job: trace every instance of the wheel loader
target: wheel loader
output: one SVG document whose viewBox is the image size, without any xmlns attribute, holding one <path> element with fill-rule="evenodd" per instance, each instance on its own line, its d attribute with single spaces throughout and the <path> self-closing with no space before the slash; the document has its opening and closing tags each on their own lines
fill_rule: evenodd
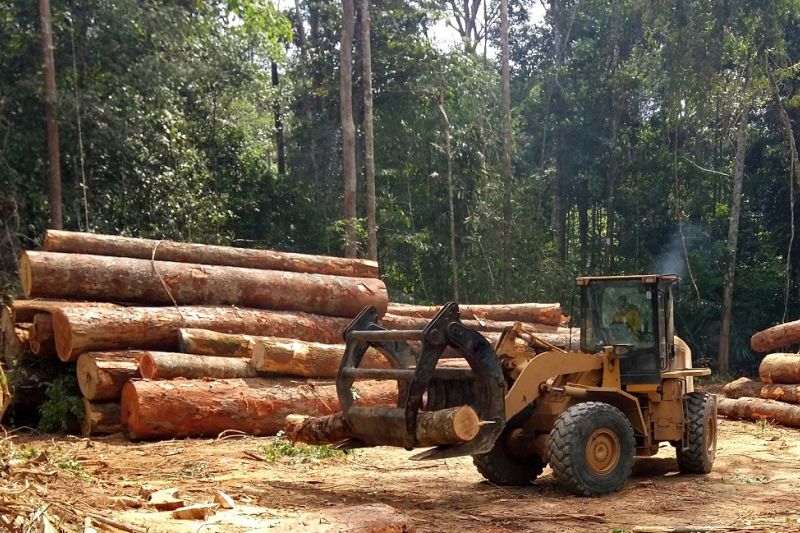
<svg viewBox="0 0 800 533">
<path fill-rule="evenodd" d="M 469 441 L 440 445 L 417 454 L 412 459 L 440 459 L 471 455 L 478 471 L 492 484 L 525 485 L 536 479 L 548 463 L 556 479 L 575 495 L 596 496 L 620 490 L 630 475 L 635 458 L 656 455 L 661 443 L 670 443 L 676 449 L 678 469 L 684 473 L 701 474 L 710 472 L 715 458 L 717 432 L 715 396 L 692 391 L 691 378 L 711 374 L 708 368 L 685 368 L 676 353 L 673 313 L 678 277 L 673 275 L 637 275 L 629 276 L 577 278 L 581 299 L 579 349 L 563 349 L 539 339 L 519 324 L 505 330 L 494 347 L 483 335 L 461 323 L 457 303 L 447 303 L 423 330 L 397 331 L 383 329 L 374 308 L 365 308 L 345 331 L 346 347 L 337 377 L 337 394 L 353 437 L 341 445 L 348 447 L 387 445 L 418 448 L 417 422 L 424 414 L 467 405 L 474 409 L 481 422 L 476 436 Z M 391 408 L 359 407 L 352 383 L 364 379 L 397 380 L 398 404 Z M 377 350 L 389 361 L 391 368 L 364 368 L 360 366 L 368 347 Z M 448 360 L 463 359 L 460 365 Z"/>
</svg>

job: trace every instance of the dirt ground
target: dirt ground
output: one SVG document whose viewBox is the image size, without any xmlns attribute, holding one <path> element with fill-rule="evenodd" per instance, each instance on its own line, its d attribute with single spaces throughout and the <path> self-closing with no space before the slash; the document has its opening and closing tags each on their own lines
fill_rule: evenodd
<svg viewBox="0 0 800 533">
<path fill-rule="evenodd" d="M 672 447 L 666 446 L 654 458 L 638 460 L 631 480 L 621 493 L 594 499 L 571 496 L 559 487 L 549 469 L 529 488 L 502 488 L 484 482 L 467 458 L 433 462 L 408 462 L 409 452 L 393 449 L 360 449 L 345 457 L 316 458 L 311 452 L 295 456 L 286 455 L 286 446 L 276 439 L 229 436 L 218 439 L 131 443 L 118 436 L 90 440 L 73 437 L 59 438 L 14 434 L 0 442 L 4 458 L 0 465 L 0 516 L 27 516 L 46 507 L 51 523 L 68 531 L 80 530 L 84 515 L 92 513 L 152 532 L 169 531 L 237 532 L 242 531 L 292 531 L 318 528 L 329 522 L 320 515 L 337 507 L 379 502 L 387 504 L 406 514 L 417 531 L 535 531 L 586 532 L 632 531 L 638 526 L 722 526 L 731 531 L 800 531 L 800 431 L 767 425 L 721 420 L 716 465 L 710 476 L 679 476 Z M 179 520 L 141 504 L 140 487 L 146 483 L 161 488 L 178 488 L 188 504 L 211 501 L 217 488 L 227 492 L 238 504 L 233 510 L 220 511 L 206 522 Z"/>
</svg>

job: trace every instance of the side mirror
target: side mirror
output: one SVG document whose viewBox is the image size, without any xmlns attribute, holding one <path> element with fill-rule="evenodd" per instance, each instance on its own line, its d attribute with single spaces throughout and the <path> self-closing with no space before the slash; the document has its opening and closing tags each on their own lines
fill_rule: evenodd
<svg viewBox="0 0 800 533">
<path fill-rule="evenodd" d="M 682 297 L 679 283 L 675 281 L 675 283 L 671 285 L 671 292 L 672 298 L 674 302 L 680 302 L 682 301 Z"/>
</svg>

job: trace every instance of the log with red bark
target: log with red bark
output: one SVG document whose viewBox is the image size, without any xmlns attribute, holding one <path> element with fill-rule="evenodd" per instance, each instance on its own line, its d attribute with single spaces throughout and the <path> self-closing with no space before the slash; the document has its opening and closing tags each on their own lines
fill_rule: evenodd
<svg viewBox="0 0 800 533">
<path fill-rule="evenodd" d="M 800 427 L 800 406 L 768 399 L 745 397 L 737 399 L 718 398 L 717 402 L 719 414 L 730 418 L 755 421 L 764 420 L 791 427 Z"/>
<path fill-rule="evenodd" d="M 181 328 L 178 334 L 178 350 L 183 353 L 223 357 L 237 357 L 250 358 L 254 347 L 259 337 L 251 335 L 222 333 L 210 330 L 193 328 Z"/>
<path fill-rule="evenodd" d="M 423 329 L 431 320 L 427 318 L 421 318 L 409 316 L 401 316 L 388 313 L 380 319 L 381 325 L 387 329 L 409 330 L 412 329 Z M 480 332 L 503 332 L 506 328 L 514 326 L 514 322 L 486 320 L 477 320 L 465 319 L 462 314 L 462 321 L 464 325 Z M 569 334 L 569 328 L 537 323 L 523 323 L 523 326 L 528 330 L 535 333 L 564 334 Z"/>
<path fill-rule="evenodd" d="M 187 378 L 191 379 L 212 378 L 224 379 L 256 377 L 257 373 L 248 360 L 243 358 L 210 356 L 191 354 L 160 352 L 146 352 L 139 362 L 139 371 L 144 379 L 164 379 Z"/>
<path fill-rule="evenodd" d="M 139 370 L 139 361 L 148 352 L 136 350 L 128 351 L 104 352 L 90 352 L 84 353 L 77 359 L 76 372 L 79 387 L 83 396 L 92 401 L 103 401 L 119 399 L 123 384 L 132 379 L 141 377 Z"/>
<path fill-rule="evenodd" d="M 766 399 L 778 400 L 779 401 L 796 404 L 800 403 L 800 384 L 765 384 L 760 391 L 760 397 Z"/>
<path fill-rule="evenodd" d="M 22 252 L 19 265 L 21 283 L 26 297 L 68 298 L 107 301 L 138 302 L 152 304 L 228 304 L 246 307 L 276 310 L 310 312 L 333 316 L 354 317 L 366 306 L 375 306 L 380 316 L 384 314 L 388 301 L 386 287 L 380 279 L 336 276 L 197 264 L 91 255 L 48 252 Z"/>
<path fill-rule="evenodd" d="M 767 352 L 780 349 L 795 344 L 800 344 L 800 320 L 791 322 L 780 324 L 761 331 L 755 334 L 751 338 L 751 348 L 757 352 Z"/>
<path fill-rule="evenodd" d="M 132 439 L 150 439 L 197 436 L 215 436 L 227 430 L 235 430 L 254 435 L 273 435 L 282 429 L 288 414 L 321 415 L 332 414 L 340 409 L 334 384 L 299 383 L 287 378 L 248 378 L 221 380 L 180 380 L 164 381 L 132 380 L 125 384 L 122 393 L 122 408 L 121 421 Z M 395 405 L 397 393 L 396 382 L 363 382 L 356 383 L 360 406 Z"/>
<path fill-rule="evenodd" d="M 475 411 L 469 406 L 460 406 L 436 411 L 423 411 L 418 413 L 415 434 L 417 446 L 424 447 L 462 443 L 475 439 L 480 429 L 480 421 Z M 316 418 L 299 415 L 287 416 L 285 432 L 287 438 L 293 442 L 301 442 L 309 444 L 330 444 L 352 437 L 358 437 L 342 412 Z M 364 415 L 359 420 L 361 429 L 370 435 L 370 445 L 391 445 L 398 446 L 404 443 L 397 439 L 405 434 L 405 412 L 401 409 L 389 409 L 377 407 L 360 409 Z"/>
<path fill-rule="evenodd" d="M 502 321 L 549 324 L 555 326 L 560 326 L 562 319 L 560 303 L 520 303 L 522 304 L 488 305 L 459 305 L 462 319 L 484 319 L 494 321 Z M 390 303 L 387 312 L 397 316 L 403 316 L 432 319 L 441 308 L 440 306 L 426 306 L 395 303 Z"/>
<path fill-rule="evenodd" d="M 800 354 L 782 353 L 773 353 L 764 357 L 759 366 L 759 374 L 763 383 L 767 384 L 774 383 L 789 384 L 800 383 Z"/>
<path fill-rule="evenodd" d="M 187 327 L 209 329 L 222 332 L 285 337 L 320 342 L 336 343 L 341 341 L 343 331 L 349 323 L 348 319 L 301 313 L 279 312 L 218 306 L 147 307 L 100 306 L 63 306 L 53 312 L 53 317 L 56 349 L 60 359 L 67 362 L 76 360 L 78 356 L 85 351 L 122 350 L 133 347 L 167 351 L 178 350 L 178 329 Z"/>
<path fill-rule="evenodd" d="M 134 238 L 108 235 L 52 230 L 48 230 L 45 235 L 43 248 L 47 251 L 123 257 L 187 263 L 192 263 L 260 269 L 359 277 L 378 278 L 378 263 L 370 260 L 334 257 L 231 247 Z"/>
<path fill-rule="evenodd" d="M 123 428 L 120 422 L 120 404 L 117 402 L 99 402 L 91 401 L 87 398 L 83 398 L 84 412 L 84 417 L 81 423 L 81 431 L 84 436 L 111 434 L 121 432 Z"/>
<path fill-rule="evenodd" d="M 41 356 L 50 356 L 55 355 L 54 333 L 53 332 L 52 317 L 50 313 L 37 313 L 34 317 L 30 333 L 29 343 L 31 351 L 35 354 Z"/>
<path fill-rule="evenodd" d="M 722 390 L 725 397 L 732 399 L 743 397 L 759 397 L 762 387 L 762 382 L 743 377 L 742 377 L 725 385 Z"/>
<path fill-rule="evenodd" d="M 252 365 L 258 371 L 296 376 L 321 378 L 336 376 L 345 348 L 345 344 L 327 344 L 310 342 L 293 339 L 273 337 L 260 337 L 253 348 Z M 366 352 L 361 364 L 361 368 L 390 368 L 388 360 L 374 349 L 370 348 Z"/>
</svg>

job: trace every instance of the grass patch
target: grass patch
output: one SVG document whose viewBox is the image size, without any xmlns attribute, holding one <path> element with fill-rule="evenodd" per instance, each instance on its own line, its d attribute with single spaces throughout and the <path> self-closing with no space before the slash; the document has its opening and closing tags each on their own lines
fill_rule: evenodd
<svg viewBox="0 0 800 533">
<path fill-rule="evenodd" d="M 736 473 L 725 479 L 731 483 L 752 484 L 768 484 L 771 480 L 768 476 L 760 475 L 745 475 Z"/>
<path fill-rule="evenodd" d="M 770 440 L 770 441 L 778 439 L 780 434 L 779 430 L 768 420 L 763 419 L 755 422 L 751 433 L 758 438 L 764 440 Z"/>
<path fill-rule="evenodd" d="M 299 463 L 318 462 L 328 460 L 339 460 L 345 458 L 346 454 L 342 450 L 337 450 L 327 445 L 309 445 L 300 443 L 294 444 L 282 438 L 278 437 L 263 449 L 265 459 L 270 462 L 275 462 L 279 460 L 286 459 L 294 463 Z"/>
<path fill-rule="evenodd" d="M 76 459 L 61 459 L 55 461 L 55 464 L 58 469 L 82 480 L 88 479 L 89 477 L 83 466 Z"/>
</svg>

